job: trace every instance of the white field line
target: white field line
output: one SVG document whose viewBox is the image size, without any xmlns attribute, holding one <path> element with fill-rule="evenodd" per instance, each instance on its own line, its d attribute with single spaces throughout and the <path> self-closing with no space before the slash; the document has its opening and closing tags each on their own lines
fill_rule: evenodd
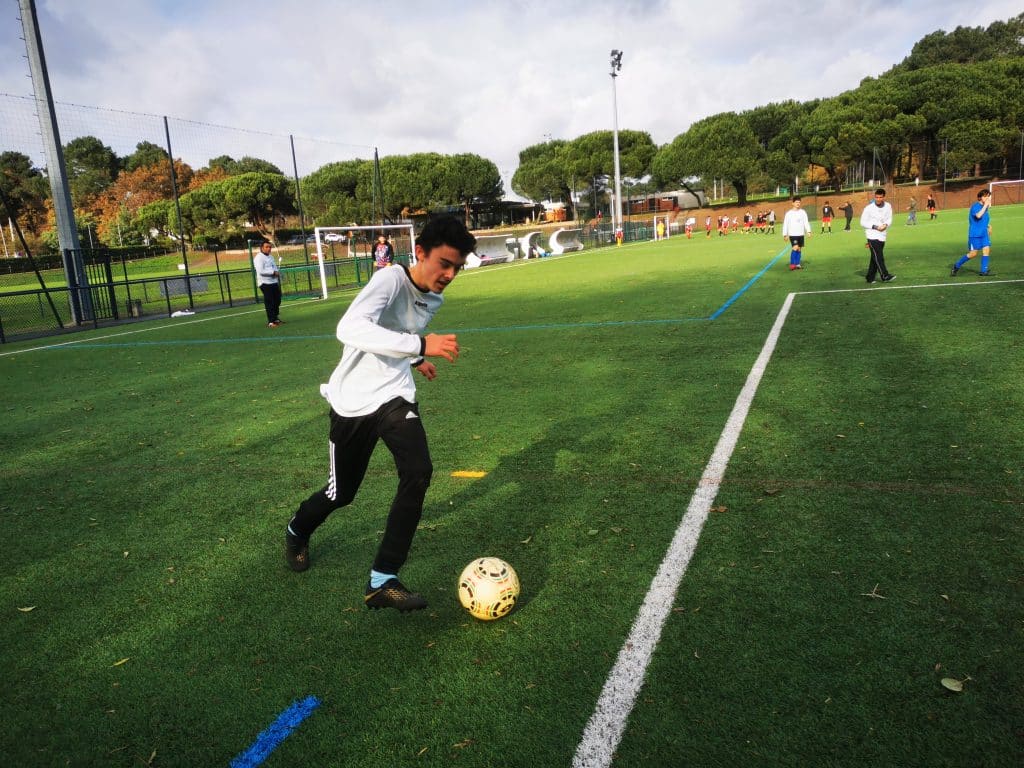
<svg viewBox="0 0 1024 768">
<path fill-rule="evenodd" d="M 85 338 L 78 338 L 64 342 L 49 344 L 5 352 L 0 352 L 0 358 L 31 352 L 47 350 L 77 344 L 89 344 L 97 341 L 120 337 L 145 333 L 188 325 L 216 321 L 257 313 L 264 313 L 264 309 L 260 307 L 256 309 L 243 310 L 214 316 L 198 317 L 191 319 L 182 319 L 176 322 L 155 326 L 149 326 L 95 336 L 89 336 Z M 290 303 L 297 304 L 323 300 L 318 298 L 314 299 L 298 300 Z"/>
<path fill-rule="evenodd" d="M 691 559 L 711 506 L 718 492 L 727 467 L 762 377 L 771 357 L 796 294 L 789 293 L 737 400 L 679 526 L 605 684 L 573 759 L 573 768 L 596 768 L 609 766 L 641 687 L 648 666 L 673 603 L 679 585 Z"/>
<path fill-rule="evenodd" d="M 937 284 L 887 285 L 858 288 L 795 292 L 788 295 L 738 398 L 665 556 L 651 584 L 628 636 L 610 672 L 591 717 L 586 726 L 573 760 L 573 768 L 608 768 L 619 743 L 682 578 L 691 559 L 711 506 L 718 492 L 728 464 L 762 377 L 770 360 L 795 296 L 869 291 L 921 289 L 1024 282 L 1021 278 L 997 281 L 951 282 Z"/>
</svg>

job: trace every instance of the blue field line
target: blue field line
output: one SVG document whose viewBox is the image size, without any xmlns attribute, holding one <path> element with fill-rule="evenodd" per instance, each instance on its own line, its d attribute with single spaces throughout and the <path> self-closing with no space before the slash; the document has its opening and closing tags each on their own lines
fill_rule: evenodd
<svg viewBox="0 0 1024 768">
<path fill-rule="evenodd" d="M 289 736 L 321 703 L 319 699 L 314 696 L 310 696 L 303 700 L 295 702 L 289 707 L 266 729 L 258 735 L 254 743 L 245 751 L 236 756 L 230 763 L 230 768 L 254 768 L 264 762 L 283 740 Z"/>
<path fill-rule="evenodd" d="M 725 312 L 771 268 L 789 249 L 783 249 L 774 257 L 738 291 L 709 316 L 625 321 L 562 322 L 558 323 L 448 329 L 433 331 L 437 333 L 474 333 L 543 330 L 564 330 L 578 328 L 618 327 L 675 324 L 715 320 Z M 37 348 L 31 351 L 45 351 L 156 346 L 180 346 L 214 344 L 260 343 L 275 343 L 317 340 L 331 340 L 337 338 L 332 334 L 313 335 L 281 335 L 253 337 L 192 339 L 178 339 L 154 341 L 109 342 L 81 342 L 75 341 Z"/>
<path fill-rule="evenodd" d="M 789 249 L 784 248 L 763 268 L 756 274 L 738 291 L 711 315 L 706 319 L 715 320 L 722 314 L 765 274 Z"/>
</svg>

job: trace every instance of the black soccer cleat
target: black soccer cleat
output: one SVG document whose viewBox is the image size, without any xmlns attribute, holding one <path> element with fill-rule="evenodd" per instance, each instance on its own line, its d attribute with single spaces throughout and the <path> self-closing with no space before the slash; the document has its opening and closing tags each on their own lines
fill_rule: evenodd
<svg viewBox="0 0 1024 768">
<path fill-rule="evenodd" d="M 285 542 L 285 557 L 290 569 L 296 572 L 302 572 L 308 569 L 310 564 L 308 549 L 308 541 L 294 535 L 286 529 Z"/>
<path fill-rule="evenodd" d="M 958 275 L 959 269 L 955 264 L 951 267 L 950 276 L 954 277 Z"/>
<path fill-rule="evenodd" d="M 881 278 L 883 283 L 884 282 L 889 282 L 895 279 L 897 277 L 893 274 L 889 274 Z"/>
<path fill-rule="evenodd" d="M 980 271 L 982 272 L 978 272 L 979 276 L 986 277 L 992 276 L 992 273 L 989 271 Z"/>
<path fill-rule="evenodd" d="M 426 609 L 427 601 L 420 595 L 410 591 L 396 578 L 391 578 L 380 587 L 375 589 L 368 584 L 364 598 L 365 605 L 371 609 L 377 609 L 391 607 L 403 612 Z"/>
</svg>

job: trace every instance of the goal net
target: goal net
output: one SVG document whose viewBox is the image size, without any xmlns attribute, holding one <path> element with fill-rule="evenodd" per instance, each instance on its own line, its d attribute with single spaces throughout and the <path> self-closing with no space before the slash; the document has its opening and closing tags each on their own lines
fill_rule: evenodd
<svg viewBox="0 0 1024 768">
<path fill-rule="evenodd" d="M 1013 180 L 1009 181 L 1002 181 L 990 182 L 989 187 L 994 204 L 1018 204 L 1024 202 L 1024 180 Z"/>
<path fill-rule="evenodd" d="M 336 269 L 339 262 L 339 248 L 341 254 L 340 258 L 354 263 L 358 283 L 362 283 L 372 274 L 373 266 L 372 250 L 380 235 L 384 234 L 392 245 L 395 262 L 401 262 L 411 266 L 415 261 L 415 232 L 412 223 L 402 224 L 336 227 L 315 227 L 316 258 L 322 297 L 327 298 L 332 267 Z"/>
</svg>

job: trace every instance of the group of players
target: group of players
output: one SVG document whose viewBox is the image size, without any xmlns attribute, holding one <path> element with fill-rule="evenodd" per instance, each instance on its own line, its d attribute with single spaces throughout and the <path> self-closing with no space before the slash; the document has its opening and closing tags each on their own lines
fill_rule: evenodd
<svg viewBox="0 0 1024 768">
<path fill-rule="evenodd" d="M 865 230 L 866 244 L 870 255 L 866 278 L 868 284 L 878 281 L 891 282 L 896 276 L 887 270 L 884 257 L 884 250 L 888 229 L 892 226 L 893 216 L 892 206 L 886 201 L 886 191 L 880 188 L 875 191 L 873 201 L 866 206 L 860 218 L 860 225 Z M 951 267 L 951 276 L 956 276 L 964 265 L 981 253 L 979 276 L 990 276 L 989 264 L 991 243 L 991 227 L 989 211 L 991 206 L 991 190 L 982 188 L 977 194 L 977 200 L 971 207 L 968 217 L 968 244 L 966 253 Z M 811 233 L 810 223 L 799 196 L 795 196 L 783 222 L 782 237 L 789 241 L 791 248 L 789 270 L 794 271 L 803 269 L 801 261 L 805 236 Z M 827 217 L 830 231 L 831 215 L 822 217 L 823 229 Z"/>
</svg>

